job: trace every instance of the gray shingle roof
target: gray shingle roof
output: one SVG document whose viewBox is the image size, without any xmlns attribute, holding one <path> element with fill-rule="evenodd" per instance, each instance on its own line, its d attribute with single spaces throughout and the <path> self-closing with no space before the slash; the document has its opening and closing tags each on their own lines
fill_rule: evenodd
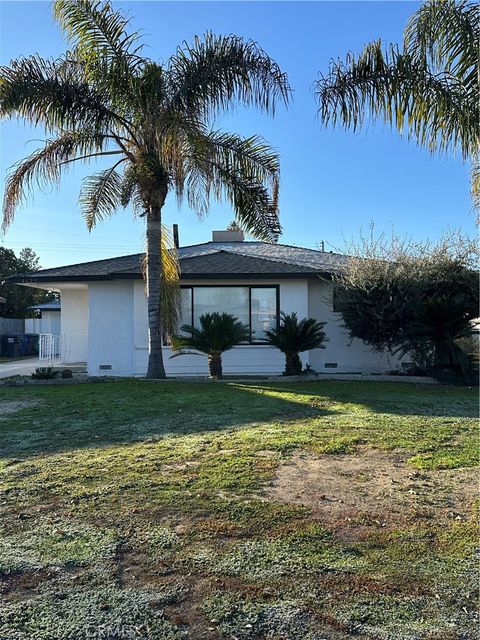
<svg viewBox="0 0 480 640">
<path fill-rule="evenodd" d="M 36 305 L 32 305 L 27 308 L 32 309 L 42 311 L 60 311 L 61 309 L 61 302 L 59 301 L 53 301 L 49 302 Z"/>
<path fill-rule="evenodd" d="M 348 256 L 286 245 L 257 242 L 237 242 L 221 243 L 209 242 L 203 244 L 181 247 L 179 251 L 182 278 L 237 278 L 246 276 L 255 277 L 305 277 L 338 273 L 346 262 Z M 144 253 L 53 268 L 11 277 L 13 282 L 49 282 L 116 279 L 125 278 L 141 278 Z"/>
</svg>

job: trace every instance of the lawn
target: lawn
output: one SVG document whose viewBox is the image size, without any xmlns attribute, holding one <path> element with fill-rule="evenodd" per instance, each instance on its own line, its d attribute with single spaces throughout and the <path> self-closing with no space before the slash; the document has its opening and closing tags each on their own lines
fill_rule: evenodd
<svg viewBox="0 0 480 640">
<path fill-rule="evenodd" d="M 0 387 L 1 479 L 0 586 L 3 603 L 0 609 L 1 640 L 140 640 L 213 639 L 338 640 L 349 638 L 392 640 L 477 639 L 475 542 L 476 536 L 477 394 L 474 390 L 395 383 L 345 382 L 222 384 L 126 381 L 113 383 L 15 388 Z"/>
</svg>

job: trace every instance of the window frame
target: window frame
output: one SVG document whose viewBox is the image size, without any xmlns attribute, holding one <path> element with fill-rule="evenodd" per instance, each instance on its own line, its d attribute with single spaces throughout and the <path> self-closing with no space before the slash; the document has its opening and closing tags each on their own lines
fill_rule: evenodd
<svg viewBox="0 0 480 640">
<path fill-rule="evenodd" d="M 248 314 L 249 320 L 248 324 L 249 330 L 249 340 L 240 344 L 239 346 L 253 345 L 264 345 L 268 342 L 263 339 L 252 339 L 252 289 L 275 289 L 276 311 L 276 330 L 280 327 L 280 284 L 261 284 L 257 285 L 241 284 L 214 284 L 216 285 L 208 284 L 195 285 L 181 285 L 180 289 L 189 289 L 191 292 L 191 312 L 190 325 L 194 327 L 195 288 L 248 288 Z"/>
</svg>

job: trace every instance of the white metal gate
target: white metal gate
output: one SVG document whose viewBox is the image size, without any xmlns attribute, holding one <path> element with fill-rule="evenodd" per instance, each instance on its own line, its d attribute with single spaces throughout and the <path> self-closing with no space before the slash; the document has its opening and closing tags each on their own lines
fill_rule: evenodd
<svg viewBox="0 0 480 640">
<path fill-rule="evenodd" d="M 61 361 L 61 336 L 50 334 L 39 334 L 39 361 L 44 364 L 51 365 Z"/>
</svg>

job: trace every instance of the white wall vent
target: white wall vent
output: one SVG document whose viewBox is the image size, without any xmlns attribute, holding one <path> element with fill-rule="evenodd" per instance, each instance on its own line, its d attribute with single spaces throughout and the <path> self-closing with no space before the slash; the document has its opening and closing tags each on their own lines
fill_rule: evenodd
<svg viewBox="0 0 480 640">
<path fill-rule="evenodd" d="M 98 368 L 99 368 L 100 371 L 111 371 L 112 369 L 112 365 L 110 364 L 100 364 Z"/>
<path fill-rule="evenodd" d="M 338 364 L 339 363 L 332 362 L 328 362 L 324 364 L 325 368 L 337 368 Z"/>
</svg>

